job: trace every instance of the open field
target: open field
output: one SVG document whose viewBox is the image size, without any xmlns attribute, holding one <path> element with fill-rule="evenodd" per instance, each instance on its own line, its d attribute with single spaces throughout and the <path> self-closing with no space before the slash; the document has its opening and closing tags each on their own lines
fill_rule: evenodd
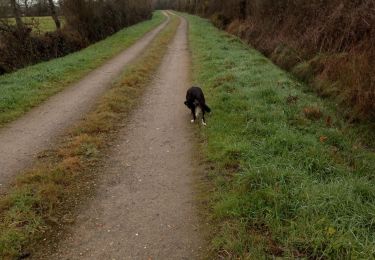
<svg viewBox="0 0 375 260">
<path fill-rule="evenodd" d="M 204 152 L 212 168 L 208 178 L 213 190 L 206 195 L 211 206 L 210 215 L 212 219 L 213 237 L 211 245 L 212 259 L 220 255 L 224 259 L 263 259 L 267 256 L 297 257 L 315 259 L 363 259 L 375 257 L 375 226 L 374 222 L 375 208 L 375 182 L 373 176 L 375 172 L 374 136 L 365 125 L 361 130 L 368 129 L 368 135 L 361 135 L 356 127 L 349 125 L 337 114 L 335 104 L 321 99 L 309 91 L 307 87 L 273 64 L 258 52 L 248 47 L 237 38 L 216 29 L 207 21 L 197 17 L 186 15 L 190 23 L 190 42 L 192 51 L 195 82 L 202 85 L 206 93 L 208 103 L 214 112 L 208 120 L 208 126 L 202 133 L 207 142 L 204 146 Z"/>
<path fill-rule="evenodd" d="M 23 17 L 22 19 L 24 23 L 36 25 L 38 29 L 41 33 L 46 32 L 56 31 L 56 27 L 52 17 L 48 16 L 44 16 L 46 17 Z M 62 26 L 64 26 L 64 18 L 62 17 L 60 17 L 60 21 L 62 22 Z M 9 20 L 13 23 L 15 23 L 15 19 L 11 19 Z"/>
<path fill-rule="evenodd" d="M 71 54 L 67 56 L 25 68 L 13 73 L 0 76 L 0 126 L 15 119 L 42 102 L 51 96 L 84 76 L 89 72 L 101 65 L 106 61 L 131 45 L 140 38 L 147 32 L 159 25 L 165 18 L 161 12 L 155 12 L 153 19 L 149 20 L 127 28 L 102 41 L 92 45 L 82 51 Z"/>
<path fill-rule="evenodd" d="M 37 161 L 34 168 L 20 175 L 8 193 L 0 198 L 0 258 L 17 258 L 34 252 L 36 246 L 45 237 L 43 245 L 45 247 L 50 243 L 60 240 L 61 230 L 62 225 L 68 225 L 76 212 L 76 207 L 86 201 L 87 197 L 95 192 L 97 180 L 101 178 L 100 173 L 97 168 L 106 157 L 103 156 L 106 149 L 116 136 L 117 131 L 123 127 L 123 121 L 137 104 L 143 91 L 153 78 L 154 73 L 158 68 L 171 40 L 175 34 L 180 20 L 173 17 L 171 22 L 151 43 L 148 48 L 135 62 L 132 66 L 126 68 L 122 75 L 114 81 L 112 87 L 98 102 L 94 109 L 65 136 L 59 139 L 59 143 L 55 149 L 46 152 Z M 42 254 L 46 253 L 47 249 L 43 247 Z"/>
</svg>

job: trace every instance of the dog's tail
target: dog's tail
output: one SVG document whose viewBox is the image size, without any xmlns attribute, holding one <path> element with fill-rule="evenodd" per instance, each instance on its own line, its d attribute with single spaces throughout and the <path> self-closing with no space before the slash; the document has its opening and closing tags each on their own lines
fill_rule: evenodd
<svg viewBox="0 0 375 260">
<path fill-rule="evenodd" d="M 203 107 L 206 112 L 210 113 L 211 111 L 211 109 L 205 104 L 204 103 L 204 107 Z"/>
</svg>

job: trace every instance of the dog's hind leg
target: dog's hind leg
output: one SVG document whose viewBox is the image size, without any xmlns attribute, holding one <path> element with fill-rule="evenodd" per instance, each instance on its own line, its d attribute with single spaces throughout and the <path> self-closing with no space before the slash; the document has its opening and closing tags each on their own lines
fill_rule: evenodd
<svg viewBox="0 0 375 260">
<path fill-rule="evenodd" d="M 202 110 L 202 125 L 206 126 L 207 124 L 206 123 L 205 116 L 205 112 L 206 111 Z"/>
</svg>

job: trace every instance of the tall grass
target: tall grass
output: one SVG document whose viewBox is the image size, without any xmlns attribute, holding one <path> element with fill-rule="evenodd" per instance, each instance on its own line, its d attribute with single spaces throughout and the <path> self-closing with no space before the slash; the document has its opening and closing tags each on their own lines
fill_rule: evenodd
<svg viewBox="0 0 375 260">
<path fill-rule="evenodd" d="M 166 18 L 161 12 L 156 12 L 152 19 L 127 28 L 120 31 L 112 36 L 85 49 L 67 56 L 42 63 L 25 68 L 13 73 L 0 76 L 0 126 L 15 119 L 47 99 L 49 97 L 82 78 L 89 72 L 103 64 L 103 63 L 134 43 L 139 39 L 147 32 L 159 25 Z"/>
<path fill-rule="evenodd" d="M 211 243 L 212 258 L 239 259 L 261 259 L 273 257 L 285 257 L 345 259 L 366 259 L 375 257 L 375 154 L 366 144 L 374 144 L 374 135 L 363 136 L 359 134 L 358 129 L 346 123 L 342 117 L 335 112 L 335 104 L 319 98 L 304 85 L 276 66 L 258 52 L 250 48 L 235 37 L 218 30 L 206 20 L 194 16 L 186 15 L 190 23 L 190 44 L 193 56 L 194 80 L 205 89 L 206 99 L 213 111 L 208 121 L 208 127 L 201 132 L 207 142 L 204 146 L 204 152 L 212 167 L 207 177 L 212 184 L 212 190 L 208 196 L 213 228 L 213 237 Z"/>
</svg>

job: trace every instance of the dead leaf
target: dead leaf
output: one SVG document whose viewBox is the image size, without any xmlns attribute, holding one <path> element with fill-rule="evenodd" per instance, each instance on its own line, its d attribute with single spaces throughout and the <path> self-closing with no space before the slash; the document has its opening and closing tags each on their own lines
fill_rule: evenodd
<svg viewBox="0 0 375 260">
<path fill-rule="evenodd" d="M 328 139 L 328 137 L 326 136 L 320 136 L 319 140 L 320 140 L 321 143 L 323 143 L 327 141 Z"/>
</svg>

